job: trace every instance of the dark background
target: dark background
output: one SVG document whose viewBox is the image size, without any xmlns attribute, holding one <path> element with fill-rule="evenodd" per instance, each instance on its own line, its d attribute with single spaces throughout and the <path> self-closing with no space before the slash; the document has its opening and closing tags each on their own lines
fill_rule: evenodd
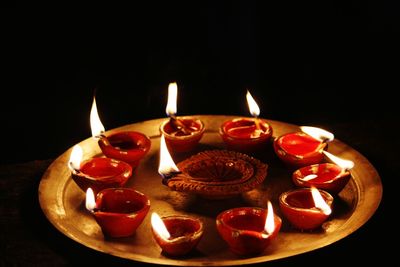
<svg viewBox="0 0 400 267">
<path fill-rule="evenodd" d="M 106 129 L 155 118 L 165 117 L 168 82 L 177 81 L 179 86 L 178 115 L 203 114 L 249 115 L 244 93 L 249 89 L 261 108 L 261 117 L 302 125 L 322 126 L 336 134 L 336 138 L 347 143 L 367 157 L 378 170 L 385 188 L 394 188 L 395 173 L 394 168 L 399 149 L 399 143 L 396 137 L 399 129 L 398 106 L 398 38 L 400 28 L 398 4 L 393 1 L 322 1 L 317 4 L 265 3 L 253 1 L 230 1 L 160 2 L 150 1 L 144 4 L 113 10 L 109 8 L 102 10 L 52 7 L 49 11 L 18 8 L 0 10 L 1 74 L 0 86 L 1 164 L 5 165 L 55 158 L 76 143 L 90 137 L 89 114 L 95 89 L 100 116 Z M 391 202 L 391 194 L 385 190 L 384 201 L 374 217 L 379 217 L 333 248 L 344 254 L 363 243 L 358 258 L 376 250 L 366 245 L 370 238 L 380 238 L 378 230 L 383 226 L 383 205 Z M 74 263 L 73 259 L 55 247 L 56 263 Z M 314 256 L 321 257 L 329 256 L 329 249 L 315 254 L 311 253 L 296 258 L 305 262 Z M 95 255 L 104 261 L 116 264 L 113 257 Z M 379 247 L 378 256 L 387 257 L 384 247 Z M 64 236 L 59 236 L 60 242 L 68 242 Z M 42 218 L 35 222 L 44 223 L 46 219 Z"/>
</svg>

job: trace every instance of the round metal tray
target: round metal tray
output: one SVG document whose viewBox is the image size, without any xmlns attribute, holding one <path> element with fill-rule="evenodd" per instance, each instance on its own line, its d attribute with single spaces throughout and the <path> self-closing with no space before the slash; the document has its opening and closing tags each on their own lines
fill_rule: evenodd
<svg viewBox="0 0 400 267">
<path fill-rule="evenodd" d="M 169 265 L 237 265 L 264 262 L 300 254 L 326 246 L 347 236 L 362 226 L 373 214 L 379 205 L 382 195 L 382 186 L 380 178 L 375 169 L 367 159 L 349 146 L 337 140 L 329 144 L 329 151 L 338 156 L 355 161 L 355 166 L 352 170 L 352 179 L 334 200 L 334 211 L 328 221 L 324 223 L 322 229 L 311 232 L 303 232 L 293 229 L 280 213 L 278 202 L 278 198 L 281 193 L 294 187 L 291 180 L 292 170 L 287 169 L 275 156 L 272 147 L 256 157 L 269 165 L 267 178 L 258 188 L 234 198 L 222 200 L 205 200 L 197 196 L 172 191 L 161 183 L 162 178 L 157 172 L 159 160 L 159 145 L 160 141 L 159 126 L 165 118 L 127 125 L 110 131 L 105 134 L 123 130 L 136 130 L 151 137 L 152 147 L 126 185 L 142 192 L 150 198 L 151 210 L 134 236 L 128 238 L 110 239 L 104 237 L 94 218 L 84 207 L 85 193 L 73 182 L 67 165 L 72 147 L 61 155 L 50 165 L 42 178 L 39 188 L 39 199 L 41 207 L 50 222 L 66 236 L 92 249 L 116 256 L 141 262 Z M 242 206 L 255 206 L 266 207 L 268 199 L 271 199 L 276 213 L 282 217 L 283 225 L 277 237 L 261 256 L 242 258 L 230 252 L 227 245 L 218 234 L 215 223 L 216 216 L 224 210 Z M 201 218 L 205 225 L 205 231 L 196 251 L 182 258 L 170 258 L 164 255 L 152 236 L 149 214 L 154 211 L 163 216 L 177 214 L 185 214 Z M 182 154 L 174 157 L 176 163 L 200 151 L 225 147 L 218 133 L 218 128 L 225 120 L 232 119 L 233 116 L 199 115 L 198 117 L 206 124 L 206 131 L 197 149 L 191 153 Z M 101 152 L 95 140 L 88 138 L 80 143 L 84 151 L 84 158 L 100 155 Z M 298 126 L 277 121 L 267 120 L 272 125 L 275 137 L 291 131 L 298 131 Z"/>
</svg>

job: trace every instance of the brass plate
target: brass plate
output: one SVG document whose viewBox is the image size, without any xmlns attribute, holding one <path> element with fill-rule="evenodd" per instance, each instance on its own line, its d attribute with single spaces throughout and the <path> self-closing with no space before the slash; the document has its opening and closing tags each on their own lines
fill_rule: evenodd
<svg viewBox="0 0 400 267">
<path fill-rule="evenodd" d="M 301 232 L 293 229 L 280 213 L 277 199 L 281 193 L 294 187 L 291 180 L 291 172 L 274 155 L 272 149 L 258 156 L 259 159 L 269 164 L 268 174 L 263 184 L 258 188 L 239 197 L 223 200 L 206 200 L 193 196 L 172 191 L 161 183 L 161 176 L 157 173 L 160 141 L 159 126 L 164 119 L 156 119 L 124 126 L 110 131 L 109 133 L 121 130 L 132 130 L 139 131 L 149 136 L 152 141 L 151 149 L 126 185 L 146 194 L 151 200 L 151 210 L 133 237 L 118 239 L 105 239 L 99 227 L 90 213 L 85 210 L 84 203 L 85 195 L 72 180 L 67 164 L 71 152 L 71 148 L 57 158 L 49 167 L 43 176 L 39 188 L 39 199 L 41 207 L 50 222 L 66 236 L 92 249 L 116 256 L 141 262 L 169 265 L 212 265 L 216 266 L 235 265 L 264 262 L 300 254 L 326 246 L 347 236 L 362 226 L 373 214 L 379 205 L 382 195 L 382 185 L 378 173 L 367 159 L 349 146 L 337 140 L 329 144 L 329 151 L 338 156 L 353 160 L 355 164 L 350 181 L 335 200 L 333 213 L 328 221 L 324 223 L 322 230 L 310 232 Z M 215 219 L 218 213 L 229 208 L 244 206 L 258 206 L 265 207 L 268 199 L 272 200 L 276 213 L 282 217 L 283 225 L 278 236 L 262 255 L 249 258 L 239 258 L 231 252 L 216 230 Z M 205 233 L 195 252 L 183 258 L 169 258 L 164 255 L 152 237 L 150 222 L 150 215 L 154 210 L 161 215 L 184 214 L 200 217 L 205 222 Z M 218 134 L 218 127 L 224 121 L 234 117 L 226 116 L 199 115 L 198 117 L 206 124 L 206 131 L 197 150 L 192 153 L 173 158 L 178 162 L 202 150 L 225 148 Z M 88 138 L 80 143 L 84 151 L 84 158 L 102 154 L 95 140 Z M 288 132 L 298 130 L 297 126 L 281 122 L 269 120 L 276 137 Z"/>
</svg>

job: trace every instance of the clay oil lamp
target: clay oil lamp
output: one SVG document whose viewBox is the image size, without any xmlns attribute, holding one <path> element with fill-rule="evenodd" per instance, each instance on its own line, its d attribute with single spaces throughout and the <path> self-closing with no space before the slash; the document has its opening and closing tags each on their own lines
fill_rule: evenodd
<svg viewBox="0 0 400 267">
<path fill-rule="evenodd" d="M 146 216 L 150 208 L 150 200 L 143 194 L 135 190 L 128 188 L 110 188 L 100 191 L 95 199 L 93 191 L 89 188 L 86 194 L 86 207 L 93 215 L 96 221 L 101 228 L 104 235 L 108 237 L 127 237 L 133 235 L 141 224 Z"/>
<path fill-rule="evenodd" d="M 250 112 L 253 118 L 241 117 L 226 121 L 221 126 L 219 132 L 221 137 L 226 145 L 228 150 L 232 150 L 247 153 L 252 153 L 263 150 L 267 145 L 272 135 L 272 128 L 265 119 L 258 118 L 260 111 L 259 107 L 251 95 L 249 91 L 247 91 L 246 97 Z"/>
<path fill-rule="evenodd" d="M 298 186 L 303 187 L 309 187 L 313 186 L 319 189 L 327 191 L 333 194 L 337 194 L 343 189 L 350 179 L 351 175 L 350 171 L 354 166 L 354 162 L 349 160 L 345 160 L 338 157 L 326 151 L 322 152 L 334 163 L 324 163 L 316 164 L 300 168 L 293 173 L 292 178 L 293 182 Z"/>
<path fill-rule="evenodd" d="M 201 220 L 197 218 L 184 215 L 177 215 L 167 216 L 160 218 L 157 213 L 152 213 L 151 222 L 153 237 L 164 253 L 170 256 L 182 256 L 187 254 L 194 250 L 199 242 L 203 234 L 203 224 Z"/>
<path fill-rule="evenodd" d="M 135 131 L 122 131 L 107 135 L 104 134 L 105 129 L 99 117 L 97 110 L 96 102 L 94 97 L 90 117 L 90 121 L 93 139 L 98 139 L 99 146 L 105 156 L 129 163 L 133 169 L 139 165 L 140 161 L 149 151 L 151 146 L 151 141 L 145 134 Z"/>
<path fill-rule="evenodd" d="M 280 209 L 284 215 L 294 227 L 303 230 L 311 230 L 320 227 L 327 219 L 330 215 L 332 211 L 333 197 L 328 192 L 311 187 L 312 188 L 304 188 L 288 191 L 281 194 L 279 198 Z"/>
<path fill-rule="evenodd" d="M 171 152 L 187 152 L 193 150 L 199 142 L 203 135 L 205 128 L 204 123 L 199 119 L 192 117 L 188 116 L 176 117 L 177 109 L 177 83 L 170 83 L 168 89 L 168 100 L 166 108 L 166 112 L 170 119 L 164 121 L 160 126 L 160 130 L 161 134 L 165 135 L 166 141 L 168 147 Z"/>
<path fill-rule="evenodd" d="M 221 212 L 216 219 L 216 223 L 217 229 L 220 235 L 228 245 L 231 251 L 240 256 L 253 256 L 263 253 L 265 250 L 276 237 L 280 229 L 282 221 L 273 211 L 272 204 L 268 201 L 268 210 L 257 207 L 243 207 L 235 208 Z"/>
<path fill-rule="evenodd" d="M 132 167 L 127 163 L 117 160 L 109 158 L 92 158 L 82 162 L 83 153 L 82 149 L 79 145 L 75 145 L 71 153 L 68 165 L 69 169 L 71 170 L 72 178 L 79 187 L 85 192 L 90 186 L 96 193 L 106 188 L 115 187 L 123 187 L 132 174 Z"/>
<path fill-rule="evenodd" d="M 334 134 L 320 128 L 305 126 L 300 127 L 301 132 L 294 132 L 285 134 L 274 140 L 274 149 L 277 156 L 290 167 L 301 167 L 314 164 L 321 162 L 324 156 L 322 151 L 327 148 L 327 144 L 334 139 Z"/>
<path fill-rule="evenodd" d="M 163 178 L 162 182 L 172 190 L 177 191 L 194 194 L 207 199 L 221 199 L 230 198 L 255 188 L 263 182 L 266 177 L 268 165 L 264 164 L 259 160 L 239 152 L 223 150 L 213 150 L 203 151 L 184 160 L 175 165 L 166 145 L 163 134 L 160 143 L 160 161 L 158 171 Z"/>
</svg>

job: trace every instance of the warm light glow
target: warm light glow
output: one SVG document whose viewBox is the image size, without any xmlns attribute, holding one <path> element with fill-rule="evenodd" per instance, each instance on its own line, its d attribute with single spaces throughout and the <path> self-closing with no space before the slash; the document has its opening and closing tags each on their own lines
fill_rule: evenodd
<svg viewBox="0 0 400 267">
<path fill-rule="evenodd" d="M 270 201 L 268 201 L 267 211 L 267 215 L 264 229 L 268 234 L 268 235 L 272 234 L 275 229 L 274 214 L 273 207 Z"/>
<path fill-rule="evenodd" d="M 166 112 L 167 116 L 174 116 L 177 112 L 177 92 L 178 88 L 177 87 L 177 83 L 173 82 L 175 83 L 170 83 L 168 87 L 168 100 L 166 108 Z"/>
<path fill-rule="evenodd" d="M 162 238 L 165 240 L 167 240 L 170 238 L 170 234 L 167 229 L 164 223 L 160 217 L 157 213 L 153 212 L 151 216 L 151 223 L 152 227 L 157 234 Z"/>
<path fill-rule="evenodd" d="M 90 123 L 92 134 L 92 135 L 94 138 L 98 138 L 105 130 L 105 129 L 100 119 L 98 114 L 96 102 L 95 97 L 93 98 L 93 102 L 90 114 Z"/>
<path fill-rule="evenodd" d="M 305 133 L 316 139 L 321 141 L 322 142 L 330 142 L 334 139 L 334 135 L 331 133 L 327 131 L 320 128 L 307 126 L 301 126 L 300 129 Z"/>
<path fill-rule="evenodd" d="M 83 157 L 83 151 L 80 145 L 75 145 L 72 150 L 69 161 L 69 167 L 76 171 L 80 169 L 80 165 Z"/>
<path fill-rule="evenodd" d="M 326 215 L 330 215 L 332 211 L 328 204 L 325 201 L 316 187 L 311 187 L 311 191 L 315 207 L 319 209 Z"/>
<path fill-rule="evenodd" d="M 309 181 L 314 179 L 318 177 L 318 175 L 314 174 L 310 174 L 302 178 L 299 178 L 304 181 Z"/>
<path fill-rule="evenodd" d="M 346 171 L 352 169 L 354 166 L 354 162 L 350 160 L 345 160 L 338 157 L 326 151 L 323 151 L 324 154 L 334 163 L 340 167 L 344 170 Z"/>
<path fill-rule="evenodd" d="M 160 175 L 166 175 L 175 172 L 179 172 L 178 168 L 175 164 L 170 154 L 166 145 L 165 139 L 164 135 L 161 135 L 160 144 L 160 159 L 158 171 Z"/>
<path fill-rule="evenodd" d="M 86 192 L 86 200 L 85 205 L 87 210 L 89 211 L 93 211 L 96 207 L 96 205 L 94 193 L 92 189 L 90 188 L 88 188 Z"/>
<path fill-rule="evenodd" d="M 246 97 L 249 109 L 250 112 L 252 116 L 257 117 L 259 116 L 260 112 L 259 106 L 257 104 L 252 96 L 248 90 L 246 96 Z"/>
</svg>

